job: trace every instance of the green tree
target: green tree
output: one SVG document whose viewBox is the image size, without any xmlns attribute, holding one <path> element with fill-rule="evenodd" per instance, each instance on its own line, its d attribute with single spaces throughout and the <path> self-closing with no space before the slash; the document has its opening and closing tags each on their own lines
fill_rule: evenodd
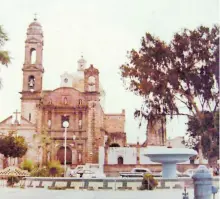
<svg viewBox="0 0 220 199">
<path fill-rule="evenodd" d="M 133 49 L 128 54 L 129 62 L 120 67 L 122 78 L 126 88 L 143 98 L 143 103 L 139 110 L 135 110 L 135 117 L 142 117 L 149 120 L 154 120 L 163 116 L 169 115 L 171 118 L 175 115 L 185 115 L 191 118 L 195 117 L 199 121 L 199 125 L 201 125 L 204 117 L 204 112 L 208 111 L 213 114 L 215 113 L 218 107 L 219 99 L 218 100 L 219 88 L 218 82 L 219 78 L 218 63 L 219 65 L 219 26 L 214 26 L 211 28 L 201 26 L 194 30 L 184 29 L 182 32 L 176 33 L 170 43 L 167 43 L 155 37 L 148 33 L 141 39 L 141 47 L 138 51 Z M 183 111 L 180 107 L 185 107 L 187 111 Z"/>
<path fill-rule="evenodd" d="M 24 137 L 20 136 L 17 136 L 15 132 L 11 132 L 6 136 L 4 136 L 0 137 L 0 153 L 4 155 L 5 158 L 11 157 L 14 158 L 18 157 L 19 158 L 23 157 L 26 154 L 28 147 Z"/>
<path fill-rule="evenodd" d="M 4 46 L 6 41 L 8 41 L 8 37 L 2 26 L 0 24 L 0 65 L 4 65 L 7 66 L 10 62 L 11 60 L 10 59 L 9 52 L 4 50 L 2 50 L 3 46 Z M 1 78 L 0 81 L 0 88 L 2 84 Z"/>
<path fill-rule="evenodd" d="M 195 117 L 190 118 L 187 124 L 188 126 L 187 133 L 190 138 L 190 139 L 185 142 L 185 145 L 198 151 L 200 138 L 201 136 L 201 146 L 204 157 L 208 159 L 215 157 L 219 157 L 219 111 L 217 111 L 213 114 L 209 112 L 205 111 L 207 112 L 204 112 L 204 117 L 202 121 L 201 122 Z"/>
</svg>

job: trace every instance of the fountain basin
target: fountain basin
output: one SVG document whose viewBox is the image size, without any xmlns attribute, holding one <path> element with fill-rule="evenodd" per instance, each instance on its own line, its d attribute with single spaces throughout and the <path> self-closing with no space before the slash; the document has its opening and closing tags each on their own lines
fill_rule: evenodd
<svg viewBox="0 0 220 199">
<path fill-rule="evenodd" d="M 176 148 L 158 147 L 149 147 L 148 149 L 147 147 L 147 152 L 145 155 L 149 157 L 152 162 L 162 163 L 162 177 L 165 178 L 174 179 L 177 177 L 176 172 L 176 164 L 179 163 L 186 162 L 191 157 L 197 155 L 197 153 L 195 150 L 186 148 Z"/>
</svg>

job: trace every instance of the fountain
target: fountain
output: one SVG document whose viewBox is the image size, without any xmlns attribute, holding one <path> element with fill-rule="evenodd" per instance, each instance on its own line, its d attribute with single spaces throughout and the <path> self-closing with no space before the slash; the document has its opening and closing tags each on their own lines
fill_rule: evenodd
<svg viewBox="0 0 220 199">
<path fill-rule="evenodd" d="M 186 148 L 181 148 L 163 147 L 148 147 L 145 156 L 148 156 L 152 162 L 162 163 L 162 177 L 164 178 L 175 179 L 177 175 L 176 174 L 176 164 L 179 163 L 186 162 L 191 157 L 195 155 L 197 155 L 197 153 L 195 150 Z"/>
</svg>

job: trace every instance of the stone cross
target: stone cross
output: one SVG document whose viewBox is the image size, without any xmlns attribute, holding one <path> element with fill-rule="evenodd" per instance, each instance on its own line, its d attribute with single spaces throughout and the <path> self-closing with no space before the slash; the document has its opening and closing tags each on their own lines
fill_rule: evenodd
<svg viewBox="0 0 220 199">
<path fill-rule="evenodd" d="M 37 13 L 34 13 L 34 21 L 37 21 Z"/>
<path fill-rule="evenodd" d="M 19 124 L 18 118 L 18 114 L 22 113 L 20 112 L 18 112 L 17 108 L 15 112 L 14 111 L 15 117 L 14 125 L 15 124 Z"/>
</svg>

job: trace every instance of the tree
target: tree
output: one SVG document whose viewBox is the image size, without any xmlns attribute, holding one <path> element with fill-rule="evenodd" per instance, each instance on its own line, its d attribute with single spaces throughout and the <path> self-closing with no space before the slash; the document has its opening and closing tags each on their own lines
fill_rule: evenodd
<svg viewBox="0 0 220 199">
<path fill-rule="evenodd" d="M 141 39 L 141 47 L 139 51 L 131 50 L 128 54 L 129 63 L 126 63 L 120 67 L 122 78 L 127 89 L 142 97 L 143 99 L 143 103 L 139 110 L 135 110 L 135 117 L 140 117 L 149 120 L 155 120 L 164 116 L 169 115 L 171 118 L 175 115 L 185 115 L 191 118 L 195 117 L 199 121 L 199 125 L 201 125 L 204 117 L 204 112 L 208 111 L 213 114 L 216 112 L 219 102 L 218 96 L 219 92 L 219 87 L 218 83 L 219 77 L 218 65 L 219 61 L 219 26 L 214 26 L 211 28 L 201 26 L 194 30 L 184 29 L 181 33 L 176 33 L 170 43 L 168 44 L 148 33 Z M 187 111 L 183 111 L 179 108 L 184 106 Z"/>
<path fill-rule="evenodd" d="M 52 140 L 48 133 L 44 128 L 41 133 L 37 134 L 34 135 L 34 139 L 38 142 L 38 147 L 41 148 L 42 148 L 43 154 L 43 164 L 46 164 L 47 163 L 47 159 L 48 149 L 51 144 L 52 144 Z"/>
<path fill-rule="evenodd" d="M 6 65 L 6 66 L 10 63 L 10 59 L 8 51 L 0 50 L 0 62 L 2 65 Z M 7 40 L 8 42 L 8 37 L 2 26 L 0 24 L 0 47 L 1 49 L 4 45 Z"/>
<path fill-rule="evenodd" d="M 201 138 L 201 145 L 202 151 L 204 156 L 209 160 L 214 157 L 219 157 L 219 134 L 218 130 L 219 124 L 219 112 L 218 110 L 213 114 L 209 112 L 204 112 L 204 117 L 201 123 L 200 125 L 200 123 L 196 117 L 194 117 L 190 118 L 187 124 L 188 126 L 187 133 L 190 138 L 190 139 L 185 142 L 186 146 L 193 149 L 198 150 L 199 146 L 200 136 Z"/>
<path fill-rule="evenodd" d="M 11 157 L 16 158 L 16 157 L 20 158 L 24 156 L 26 154 L 27 150 L 28 149 L 27 144 L 24 137 L 15 135 L 15 133 L 14 132 L 10 132 L 9 135 L 0 137 L 0 153 L 4 155 L 5 158 Z"/>
<path fill-rule="evenodd" d="M 0 64 L 7 66 L 10 62 L 10 58 L 9 53 L 8 51 L 2 50 L 2 48 L 4 45 L 7 40 L 8 42 L 8 37 L 4 30 L 2 26 L 0 24 Z M 0 80 L 0 86 L 2 85 L 1 78 Z"/>
</svg>

